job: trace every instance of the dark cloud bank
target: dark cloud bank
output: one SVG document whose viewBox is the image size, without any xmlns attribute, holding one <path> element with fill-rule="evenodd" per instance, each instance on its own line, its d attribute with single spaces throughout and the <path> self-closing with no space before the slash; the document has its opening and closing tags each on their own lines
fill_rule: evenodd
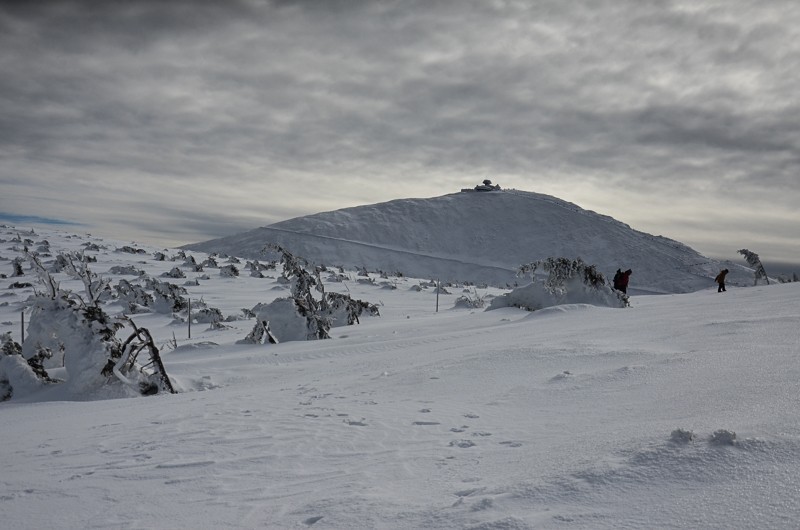
<svg viewBox="0 0 800 530">
<path fill-rule="evenodd" d="M 505 1 L 309 1 L 264 2 L 9 2 L 0 4 L 0 60 L 7 75 L 0 76 L 0 180 L 5 190 L 0 209 L 16 214 L 54 217 L 128 231 L 132 237 L 166 236 L 164 227 L 174 227 L 174 244 L 213 237 L 299 215 L 403 197 L 441 195 L 492 175 L 505 186 L 549 193 L 628 222 L 636 228 L 677 238 L 709 254 L 728 255 L 744 245 L 784 260 L 798 259 L 800 136 L 797 87 L 800 73 L 800 8 L 793 2 Z M 98 201 L 109 205 L 93 214 Z"/>
</svg>

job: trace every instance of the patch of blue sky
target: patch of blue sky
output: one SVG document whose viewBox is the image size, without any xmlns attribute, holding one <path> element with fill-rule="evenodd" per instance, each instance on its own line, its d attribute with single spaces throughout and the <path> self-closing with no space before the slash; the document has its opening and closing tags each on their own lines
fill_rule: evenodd
<svg viewBox="0 0 800 530">
<path fill-rule="evenodd" d="M 0 212 L 0 222 L 5 223 L 17 224 L 58 225 L 81 226 L 83 223 L 69 221 L 38 216 L 20 215 Z"/>
</svg>

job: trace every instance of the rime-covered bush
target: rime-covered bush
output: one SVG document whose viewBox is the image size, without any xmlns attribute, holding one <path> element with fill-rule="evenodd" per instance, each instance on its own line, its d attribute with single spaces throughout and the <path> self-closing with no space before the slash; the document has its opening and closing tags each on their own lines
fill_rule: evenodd
<svg viewBox="0 0 800 530">
<path fill-rule="evenodd" d="M 78 397 L 90 395 L 102 389 L 107 392 L 111 390 L 120 396 L 136 394 L 157 392 L 163 387 L 173 391 L 162 365 L 157 351 L 150 338 L 151 364 L 158 364 L 158 370 L 147 372 L 136 363 L 137 350 L 130 338 L 124 343 L 116 338 L 116 332 L 125 326 L 119 320 L 110 318 L 102 309 L 100 302 L 109 291 L 107 282 L 90 271 L 82 254 L 65 254 L 65 272 L 84 282 L 83 296 L 62 290 L 35 255 L 26 254 L 34 271 L 44 286 L 44 290 L 31 299 L 32 304 L 27 337 L 18 354 L 14 347 L 4 342 L 0 373 L 4 395 L 10 392 L 15 396 L 35 391 L 43 385 L 58 382 L 47 373 L 48 368 L 60 367 L 66 375 L 64 386 L 71 395 Z M 149 338 L 149 332 L 134 327 L 139 338 L 141 330 Z"/>
<path fill-rule="evenodd" d="M 154 297 L 146 291 L 143 287 L 132 283 L 122 278 L 114 288 L 117 300 L 126 307 L 128 313 L 141 313 L 150 311 L 154 304 Z"/>
<path fill-rule="evenodd" d="M 375 305 L 361 300 L 353 299 L 348 295 L 337 293 L 326 293 L 325 299 L 326 303 L 321 312 L 327 317 L 331 318 L 333 327 L 344 325 L 351 325 L 360 323 L 359 317 L 365 312 L 370 316 L 379 316 L 379 308 Z"/>
<path fill-rule="evenodd" d="M 371 315 L 380 315 L 377 306 L 360 300 L 353 300 L 350 296 L 337 293 L 326 293 L 320 277 L 321 268 L 317 267 L 310 273 L 307 261 L 276 245 L 270 245 L 267 249 L 277 252 L 281 255 L 283 270 L 281 278 L 291 287 L 291 297 L 280 298 L 265 306 L 260 305 L 253 309 L 258 321 L 268 321 L 275 336 L 280 341 L 329 338 L 329 330 L 335 325 L 351 325 L 359 322 L 359 317 L 365 310 Z M 300 322 L 303 322 L 304 332 L 300 331 Z"/>
<path fill-rule="evenodd" d="M 112 266 L 109 270 L 109 274 L 121 275 L 125 275 L 142 276 L 146 274 L 143 270 L 138 269 L 132 265 L 128 265 L 126 266 Z"/>
<path fill-rule="evenodd" d="M 220 267 L 220 276 L 225 277 L 239 277 L 239 270 L 232 264 L 228 264 Z"/>
<path fill-rule="evenodd" d="M 146 254 L 145 250 L 130 246 L 126 245 L 117 249 L 117 252 L 135 254 Z"/>
<path fill-rule="evenodd" d="M 24 273 L 22 265 L 23 262 L 21 258 L 17 257 L 12 262 L 12 271 L 11 276 L 14 277 L 24 276 Z"/>
<path fill-rule="evenodd" d="M 163 282 L 153 278 L 145 278 L 145 285 L 148 290 L 152 291 L 154 311 L 161 314 L 166 314 L 183 311 L 188 308 L 188 300 L 182 296 L 188 294 L 187 290 L 183 287 L 167 282 Z"/>
<path fill-rule="evenodd" d="M 747 249 L 740 249 L 738 253 L 742 254 L 750 267 L 754 269 L 754 284 L 757 285 L 759 280 L 763 279 L 768 286 L 769 281 L 763 265 L 758 254 L 752 252 Z"/>
<path fill-rule="evenodd" d="M 455 302 L 454 307 L 459 308 L 464 308 L 477 309 L 485 307 L 486 303 L 485 297 L 480 296 L 476 293 L 467 293 L 457 298 Z"/>
<path fill-rule="evenodd" d="M 194 322 L 200 323 L 215 324 L 223 321 L 224 319 L 223 315 L 218 308 L 208 307 L 204 307 L 197 310 L 192 309 L 192 318 Z"/>
<path fill-rule="evenodd" d="M 184 278 L 186 277 L 182 270 L 178 267 L 173 267 L 170 271 L 162 273 L 161 277 L 166 277 L 176 279 Z"/>
<path fill-rule="evenodd" d="M 527 285 L 513 289 L 510 293 L 494 298 L 490 305 L 489 310 L 505 307 L 518 307 L 531 311 L 563 304 L 586 304 L 609 307 L 628 307 L 629 300 L 626 294 L 613 289 L 607 283 L 603 275 L 592 265 L 586 264 L 579 258 L 572 260 L 565 258 L 550 258 L 521 266 L 517 275 L 531 274 L 533 282 Z M 547 273 L 547 277 L 541 281 L 535 276 L 537 269 Z"/>
</svg>

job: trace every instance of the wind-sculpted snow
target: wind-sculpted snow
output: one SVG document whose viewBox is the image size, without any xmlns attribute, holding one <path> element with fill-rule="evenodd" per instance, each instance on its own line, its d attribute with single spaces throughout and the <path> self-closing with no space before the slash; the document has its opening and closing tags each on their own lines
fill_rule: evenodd
<svg viewBox="0 0 800 530">
<path fill-rule="evenodd" d="M 258 258 L 266 244 L 275 243 L 318 263 L 403 273 L 407 276 L 490 284 L 504 286 L 517 284 L 516 271 L 520 265 L 547 258 L 581 258 L 610 278 L 618 268 L 634 270 L 630 290 L 634 293 L 676 293 L 696 291 L 714 285 L 713 279 L 722 268 L 730 268 L 729 283 L 736 285 L 752 285 L 754 272 L 741 265 L 713 260 L 674 240 L 638 231 L 623 223 L 550 196 L 522 191 L 504 190 L 490 193 L 458 193 L 425 199 L 404 199 L 316 214 L 284 221 L 237 235 L 186 246 L 187 249 Z M 732 242 L 731 257 L 736 258 L 736 245 Z"/>
<path fill-rule="evenodd" d="M 25 247 L 38 248 L 42 239 L 49 241 L 48 264 L 58 251 L 85 249 L 95 273 L 128 282 L 125 298 L 103 302 L 111 317 L 136 306 L 132 319 L 152 332 L 167 371 L 180 393 L 121 399 L 112 393 L 78 401 L 57 389 L 42 393 L 34 380 L 24 394 L 1 403 L 0 508 L 3 528 L 234 528 L 437 529 L 796 528 L 800 515 L 800 433 L 796 409 L 800 367 L 796 356 L 800 337 L 800 283 L 712 289 L 670 296 L 631 296 L 629 308 L 602 307 L 584 302 L 561 304 L 531 312 L 514 307 L 492 309 L 457 302 L 461 296 L 495 301 L 512 290 L 451 283 L 440 289 L 428 279 L 328 270 L 325 289 L 378 304 L 381 316 L 363 318 L 359 325 L 331 327 L 331 340 L 238 344 L 254 327 L 253 309 L 291 294 L 279 271 L 265 268 L 260 275 L 221 276 L 203 252 L 186 251 L 206 267 L 200 272 L 178 250 L 123 244 L 85 236 L 4 227 L 0 233 L 0 333 L 19 341 L 22 310 L 29 324 L 32 287 L 10 287 L 17 282 L 37 283 L 25 266 L 22 277 L 11 277 L 12 261 Z M 176 265 L 186 274 L 183 298 L 219 310 L 222 320 L 188 326 L 181 312 L 159 312 L 131 285 L 154 286 Z M 0 356 L 0 371 L 27 370 L 20 355 Z M 81 283 L 58 275 L 62 288 L 81 290 Z M 145 275 L 125 274 L 132 266 Z"/>
</svg>

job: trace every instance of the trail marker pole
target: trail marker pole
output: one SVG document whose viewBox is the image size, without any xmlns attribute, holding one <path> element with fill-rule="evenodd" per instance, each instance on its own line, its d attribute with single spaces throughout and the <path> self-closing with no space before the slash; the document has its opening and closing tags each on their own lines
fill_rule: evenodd
<svg viewBox="0 0 800 530">
<path fill-rule="evenodd" d="M 436 299 L 436 313 L 438 313 L 439 307 L 439 296 L 440 288 L 441 282 L 440 284 L 440 279 L 437 279 Z"/>
<path fill-rule="evenodd" d="M 24 311 L 25 310 L 21 311 L 21 340 L 20 344 L 24 343 L 25 337 L 25 320 Z"/>
<path fill-rule="evenodd" d="M 187 317 L 188 325 L 188 339 L 191 339 L 191 319 L 192 321 L 191 314 L 191 298 L 189 298 L 188 301 Z"/>
</svg>

